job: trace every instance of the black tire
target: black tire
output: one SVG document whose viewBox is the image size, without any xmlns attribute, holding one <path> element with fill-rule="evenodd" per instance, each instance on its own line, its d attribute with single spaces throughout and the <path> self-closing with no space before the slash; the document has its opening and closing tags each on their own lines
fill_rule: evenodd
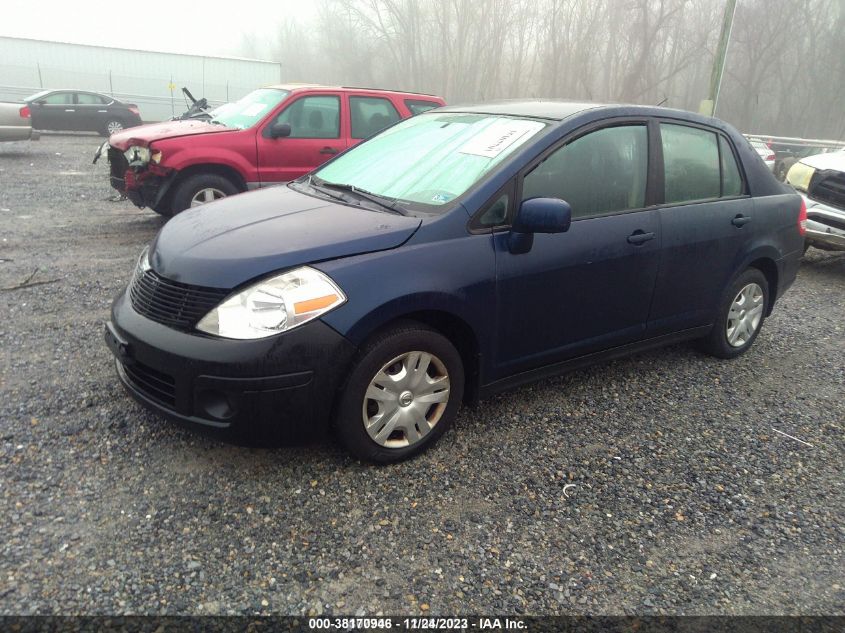
<svg viewBox="0 0 845 633">
<path fill-rule="evenodd" d="M 706 353 L 720 358 L 729 359 L 738 357 L 749 349 L 756 339 L 763 325 L 769 303 L 769 290 L 767 278 L 758 268 L 748 268 L 734 280 L 726 290 L 721 301 L 714 326 L 709 334 L 699 341 L 699 348 Z M 732 345 L 728 339 L 728 321 L 731 308 L 741 291 L 751 284 L 756 284 L 762 291 L 762 310 L 759 321 L 752 334 L 745 339 L 740 345 Z"/>
<path fill-rule="evenodd" d="M 436 331 L 416 322 L 407 321 L 383 331 L 374 336 L 364 345 L 353 364 L 351 373 L 341 393 L 335 412 L 334 426 L 339 439 L 349 452 L 359 459 L 379 463 L 392 463 L 407 459 L 425 450 L 444 434 L 453 423 L 462 402 L 464 386 L 464 370 L 461 356 L 449 340 Z M 448 399 L 428 433 L 409 446 L 389 447 L 376 442 L 367 432 L 364 419 L 368 406 L 374 406 L 374 401 L 365 398 L 371 382 L 390 361 L 415 351 L 425 352 L 434 356 L 431 366 L 438 360 L 444 368 L 449 381 Z M 437 417 L 437 405 L 432 404 L 424 416 Z M 406 436 L 388 441 L 393 442 L 409 441 Z M 437 372 L 436 368 L 427 371 Z"/>
<path fill-rule="evenodd" d="M 126 127 L 123 121 L 116 119 L 110 119 L 104 123 L 103 126 L 99 132 L 101 136 L 106 137 L 110 137 L 111 134 L 121 131 Z M 113 126 L 119 126 L 119 129 L 115 129 L 114 131 L 109 131 L 109 128 Z"/>
<path fill-rule="evenodd" d="M 222 193 L 224 197 L 240 193 L 238 187 L 227 178 L 218 174 L 208 173 L 198 173 L 190 176 L 178 185 L 173 194 L 170 206 L 172 216 L 190 207 L 192 199 L 201 191 L 205 189 L 213 189 Z"/>
</svg>

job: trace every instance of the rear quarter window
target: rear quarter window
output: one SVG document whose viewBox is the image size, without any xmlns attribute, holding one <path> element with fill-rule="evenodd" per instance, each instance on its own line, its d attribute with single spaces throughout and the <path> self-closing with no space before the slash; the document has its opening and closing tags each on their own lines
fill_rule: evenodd
<svg viewBox="0 0 845 633">
<path fill-rule="evenodd" d="M 425 100 L 406 99 L 404 102 L 407 107 L 413 116 L 441 106 L 439 103 Z"/>
</svg>

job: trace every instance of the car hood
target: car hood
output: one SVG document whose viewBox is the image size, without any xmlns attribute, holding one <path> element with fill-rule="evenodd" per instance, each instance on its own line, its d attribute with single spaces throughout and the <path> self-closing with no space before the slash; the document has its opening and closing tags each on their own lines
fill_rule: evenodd
<svg viewBox="0 0 845 633">
<path fill-rule="evenodd" d="M 235 129 L 199 120 L 178 120 L 144 125 L 133 127 L 111 135 L 109 142 L 110 146 L 124 151 L 133 145 L 149 146 L 154 141 L 170 138 L 213 133 L 224 133 L 238 131 Z"/>
<path fill-rule="evenodd" d="M 806 157 L 800 160 L 800 162 L 818 170 L 833 170 L 845 172 L 845 151 L 833 152 Z"/>
<path fill-rule="evenodd" d="M 187 284 L 227 289 L 272 272 L 314 262 L 395 248 L 410 238 L 421 224 L 421 219 L 340 204 L 299 193 L 285 186 L 277 186 L 231 197 L 180 213 L 164 226 L 150 247 L 150 261 L 152 268 L 164 277 Z"/>
</svg>

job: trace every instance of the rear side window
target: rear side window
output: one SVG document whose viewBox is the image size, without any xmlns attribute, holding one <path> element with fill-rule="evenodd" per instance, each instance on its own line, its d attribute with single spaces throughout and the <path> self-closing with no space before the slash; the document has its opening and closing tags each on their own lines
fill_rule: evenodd
<svg viewBox="0 0 845 633">
<path fill-rule="evenodd" d="M 423 100 L 406 99 L 404 102 L 413 116 L 441 106 L 440 103 Z"/>
<path fill-rule="evenodd" d="M 77 103 L 83 105 L 102 105 L 107 103 L 103 98 L 98 95 L 87 93 L 77 93 Z"/>
<path fill-rule="evenodd" d="M 288 123 L 291 127 L 290 138 L 339 138 L 340 102 L 339 98 L 335 96 L 309 96 L 298 99 L 280 113 L 276 119 L 276 123 Z"/>
<path fill-rule="evenodd" d="M 723 137 L 719 136 L 721 164 L 722 168 L 722 196 L 726 197 L 733 196 L 738 196 L 742 194 L 742 180 L 737 163 L 729 142 Z"/>
<path fill-rule="evenodd" d="M 352 96 L 350 100 L 351 130 L 352 138 L 360 139 L 369 137 L 398 121 L 401 117 L 392 103 L 388 99 L 376 97 L 358 97 Z"/>
<path fill-rule="evenodd" d="M 573 218 L 602 215 L 644 207 L 648 167 L 648 150 L 647 129 L 645 125 L 630 125 L 602 129 L 583 136 L 565 145 L 550 155 L 524 178 L 522 198 L 549 197 L 563 199 L 569 203 L 572 209 Z"/>
<path fill-rule="evenodd" d="M 665 171 L 665 203 L 674 203 L 719 198 L 721 190 L 719 152 L 716 134 L 702 129 L 672 124 L 660 124 Z"/>
</svg>

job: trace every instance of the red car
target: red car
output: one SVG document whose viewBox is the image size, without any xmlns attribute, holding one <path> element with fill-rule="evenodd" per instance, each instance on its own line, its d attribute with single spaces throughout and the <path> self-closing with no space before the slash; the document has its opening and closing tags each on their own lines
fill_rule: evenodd
<svg viewBox="0 0 845 633">
<path fill-rule="evenodd" d="M 446 104 L 442 98 L 429 95 L 382 90 L 308 85 L 279 85 L 256 90 L 240 100 L 210 111 L 210 120 L 179 120 L 141 126 L 113 134 L 100 151 L 108 150 L 112 186 L 140 207 L 149 207 L 163 215 L 171 215 L 187 208 L 240 192 L 296 179 L 346 149 L 397 121 Z"/>
</svg>

